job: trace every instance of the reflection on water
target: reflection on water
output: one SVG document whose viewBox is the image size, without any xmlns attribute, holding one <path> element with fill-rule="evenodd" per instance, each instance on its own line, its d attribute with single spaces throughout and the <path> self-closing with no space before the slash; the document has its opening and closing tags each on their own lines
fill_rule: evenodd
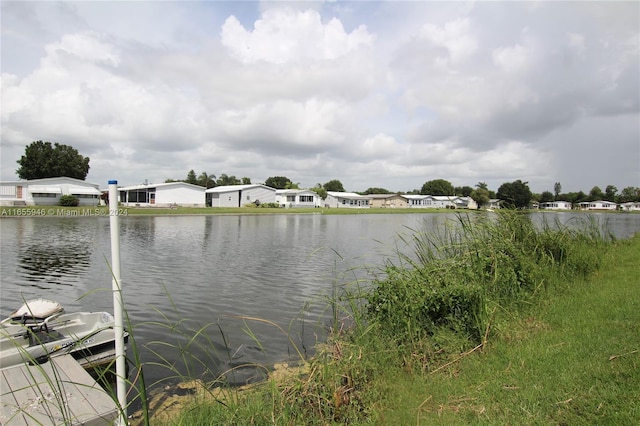
<svg viewBox="0 0 640 426">
<path fill-rule="evenodd" d="M 86 226 L 71 220 L 61 222 L 46 220 L 42 220 L 32 223 L 27 232 L 24 223 L 18 221 L 18 235 L 23 236 L 17 242 L 16 247 L 18 251 L 18 276 L 40 290 L 58 291 L 65 287 L 72 287 L 78 283 L 79 279 L 90 267 L 90 261 L 93 242 L 91 240 L 92 232 L 87 232 Z"/>
<path fill-rule="evenodd" d="M 325 216 L 321 215 L 189 216 L 121 217 L 121 266 L 124 303 L 142 359 L 148 365 L 144 375 L 149 383 L 180 374 L 213 376 L 232 369 L 235 375 L 226 379 L 234 383 L 255 379 L 261 372 L 253 368 L 238 368 L 246 363 L 273 363 L 311 348 L 322 337 L 330 314 L 329 299 L 335 286 L 366 279 L 402 246 L 397 234 L 409 234 L 414 230 L 435 230 L 445 221 L 457 218 L 453 213 L 425 214 Z M 57 300 L 68 310 L 112 310 L 109 219 L 105 217 L 81 218 L 0 218 L 1 244 L 1 314 L 5 315 L 21 305 L 25 299 L 43 297 Z M 640 215 L 607 215 L 608 224 L 619 238 L 640 231 Z M 565 224 L 572 215 L 550 216 L 546 218 L 558 217 Z"/>
</svg>

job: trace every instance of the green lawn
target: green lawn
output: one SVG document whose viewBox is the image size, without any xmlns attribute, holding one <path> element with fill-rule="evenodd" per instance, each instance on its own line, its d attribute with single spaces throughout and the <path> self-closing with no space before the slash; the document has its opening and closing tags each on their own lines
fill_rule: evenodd
<svg viewBox="0 0 640 426">
<path fill-rule="evenodd" d="M 379 424 L 425 425 L 438 424 L 508 424 L 625 425 L 640 424 L 640 235 L 631 240 L 619 242 L 608 254 L 600 271 L 590 279 L 573 282 L 552 294 L 546 303 L 514 321 L 508 330 L 502 330 L 496 341 L 489 341 L 483 352 L 478 350 L 434 374 L 418 376 L 392 371 L 377 382 L 380 388 L 373 391 L 381 397 L 377 407 Z"/>
</svg>

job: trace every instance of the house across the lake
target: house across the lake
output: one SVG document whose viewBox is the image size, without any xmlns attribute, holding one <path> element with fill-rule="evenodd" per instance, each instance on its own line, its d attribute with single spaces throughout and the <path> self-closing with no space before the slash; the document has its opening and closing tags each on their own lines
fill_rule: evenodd
<svg viewBox="0 0 640 426">
<path fill-rule="evenodd" d="M 100 201 L 101 192 L 98 185 L 78 179 L 67 177 L 54 177 L 52 178 L 47 178 L 28 180 L 0 182 L 0 205 L 5 206 L 31 206 L 38 205 L 47 206 L 60 204 L 60 197 L 64 195 L 70 195 L 77 198 L 80 206 L 97 206 Z"/>
<path fill-rule="evenodd" d="M 621 210 L 626 211 L 640 211 L 640 202 L 627 202 L 620 204 L 620 206 Z"/>
<path fill-rule="evenodd" d="M 119 187 L 119 202 L 124 206 L 157 207 L 170 207 L 174 206 L 193 207 L 205 207 L 205 188 L 201 186 L 191 184 L 184 182 L 168 182 L 170 183 L 146 184 Z"/>
<path fill-rule="evenodd" d="M 371 199 L 370 203 L 371 207 L 390 208 L 404 208 L 408 207 L 408 203 L 406 198 L 400 194 L 370 194 L 367 196 Z"/>
<path fill-rule="evenodd" d="M 591 201 L 577 203 L 580 210 L 616 210 L 618 205 L 614 202 L 599 200 L 597 201 Z"/>
<path fill-rule="evenodd" d="M 260 184 L 245 184 L 243 185 L 233 185 L 221 186 L 210 188 L 205 191 L 206 195 L 206 202 L 207 206 L 216 207 L 241 207 L 250 204 L 276 203 L 276 190 L 274 188 Z"/>
<path fill-rule="evenodd" d="M 440 208 L 457 209 L 477 209 L 478 207 L 476 202 L 471 197 L 453 196 L 440 196 L 411 194 L 404 194 L 401 196 L 407 200 L 407 207 L 414 208 L 435 208 L 442 209 Z"/>
<path fill-rule="evenodd" d="M 336 208 L 370 208 L 371 200 L 368 196 L 363 196 L 357 193 L 328 191 L 325 201 L 325 207 Z"/>
<path fill-rule="evenodd" d="M 303 207 L 312 208 L 320 206 L 320 198 L 316 192 L 306 189 L 277 189 L 275 192 L 275 201 L 280 207 L 291 208 Z"/>
<path fill-rule="evenodd" d="M 550 202 L 544 202 L 539 204 L 540 209 L 551 210 L 571 210 L 572 208 L 572 203 L 567 201 L 552 201 Z"/>
</svg>

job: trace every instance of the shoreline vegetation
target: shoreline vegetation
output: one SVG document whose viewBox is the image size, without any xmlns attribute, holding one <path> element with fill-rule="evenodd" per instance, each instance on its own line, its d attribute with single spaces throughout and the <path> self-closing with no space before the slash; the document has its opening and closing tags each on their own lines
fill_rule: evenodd
<svg viewBox="0 0 640 426">
<path fill-rule="evenodd" d="M 548 223 L 539 228 L 526 216 L 509 210 L 492 215 L 457 214 L 455 220 L 437 230 L 416 230 L 406 240 L 414 252 L 399 254 L 385 263 L 372 283 L 348 282 L 339 284 L 327 301 L 332 315 L 327 341 L 319 344 L 312 359 L 299 358 L 299 365 L 278 367 L 262 382 L 246 387 L 224 387 L 224 380 L 205 382 L 197 378 L 184 378 L 181 388 L 168 389 L 158 398 L 142 402 L 143 409 L 131 417 L 132 424 L 176 425 L 243 424 L 267 425 L 392 424 L 635 424 L 640 418 L 640 400 L 636 384 L 640 382 L 640 349 L 637 338 L 640 315 L 637 260 L 640 256 L 640 235 L 619 242 L 592 216 L 583 216 L 579 227 Z"/>
</svg>

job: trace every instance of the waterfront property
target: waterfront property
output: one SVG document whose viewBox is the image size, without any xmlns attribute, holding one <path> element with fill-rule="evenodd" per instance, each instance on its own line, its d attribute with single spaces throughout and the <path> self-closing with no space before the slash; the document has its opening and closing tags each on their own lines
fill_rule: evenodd
<svg viewBox="0 0 640 426">
<path fill-rule="evenodd" d="M 371 207 L 390 208 L 408 208 L 408 201 L 403 195 L 399 194 L 369 194 Z"/>
<path fill-rule="evenodd" d="M 231 185 L 214 187 L 206 190 L 206 205 L 212 207 L 241 207 L 248 204 L 276 203 L 276 189 L 260 184 L 246 184 L 244 185 Z"/>
<path fill-rule="evenodd" d="M 571 210 L 572 208 L 572 203 L 567 201 L 552 201 L 550 202 L 546 202 L 540 203 L 540 209 L 551 210 Z"/>
<path fill-rule="evenodd" d="M 476 202 L 471 197 L 451 196 L 417 195 L 419 194 L 405 194 L 401 196 L 407 200 L 407 207 L 414 208 L 436 208 L 440 209 L 442 208 L 455 209 L 477 209 L 478 207 Z"/>
<path fill-rule="evenodd" d="M 311 208 L 320 206 L 320 198 L 316 192 L 306 189 L 277 189 L 275 192 L 275 202 L 281 207 L 289 208 L 304 207 Z"/>
<path fill-rule="evenodd" d="M 336 208 L 371 208 L 371 198 L 367 196 L 363 196 L 359 194 L 347 192 L 340 192 L 328 191 L 324 204 L 325 207 Z"/>
<path fill-rule="evenodd" d="M 470 197 L 468 196 L 461 196 L 453 199 L 453 202 L 456 208 L 461 209 L 478 209 L 478 205 L 477 202 Z"/>
<path fill-rule="evenodd" d="M 77 198 L 80 206 L 97 206 L 100 200 L 101 192 L 98 185 L 81 180 L 67 177 L 48 178 L 16 181 L 8 181 L 0 182 L 0 205 L 9 206 L 60 205 L 60 197 L 64 195 L 71 195 Z"/>
<path fill-rule="evenodd" d="M 499 209 L 501 208 L 502 200 L 498 199 L 490 199 L 488 204 L 487 207 L 488 209 L 492 210 Z"/>
<path fill-rule="evenodd" d="M 607 201 L 599 200 L 597 201 L 592 201 L 582 202 L 578 203 L 578 208 L 582 210 L 617 210 L 617 204 L 613 202 Z"/>
<path fill-rule="evenodd" d="M 124 206 L 165 207 L 179 206 L 190 207 L 205 207 L 205 188 L 200 186 L 182 182 L 171 182 L 169 183 L 147 184 L 119 187 L 119 202 Z"/>
<path fill-rule="evenodd" d="M 626 211 L 640 211 L 640 202 L 628 202 L 620 204 L 620 206 L 621 210 Z"/>
</svg>

